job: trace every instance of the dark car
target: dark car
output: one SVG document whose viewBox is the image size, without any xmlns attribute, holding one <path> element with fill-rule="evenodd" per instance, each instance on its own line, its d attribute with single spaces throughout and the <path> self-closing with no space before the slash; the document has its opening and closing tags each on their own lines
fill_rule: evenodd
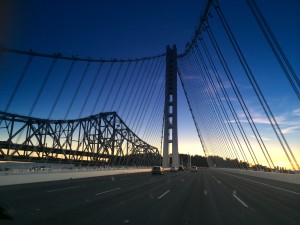
<svg viewBox="0 0 300 225">
<path fill-rule="evenodd" d="M 164 169 L 160 166 L 154 166 L 152 169 L 152 175 L 159 174 L 160 175 L 164 174 Z"/>
<path fill-rule="evenodd" d="M 179 166 L 178 171 L 184 171 L 184 167 L 183 166 Z"/>
<path fill-rule="evenodd" d="M 197 166 L 192 166 L 191 168 L 191 172 L 197 172 L 198 170 Z"/>
</svg>

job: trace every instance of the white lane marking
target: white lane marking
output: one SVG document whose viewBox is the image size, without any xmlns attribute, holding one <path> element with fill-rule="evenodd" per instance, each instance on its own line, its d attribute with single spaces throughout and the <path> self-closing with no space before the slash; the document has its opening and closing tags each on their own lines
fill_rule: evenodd
<svg viewBox="0 0 300 225">
<path fill-rule="evenodd" d="M 238 197 L 234 194 L 233 193 L 233 197 L 235 197 L 243 206 L 248 208 L 248 205 L 244 202 Z"/>
<path fill-rule="evenodd" d="M 211 176 L 220 184 L 221 184 L 221 180 L 220 182 L 215 176 Z"/>
<path fill-rule="evenodd" d="M 100 195 L 103 194 L 114 191 L 122 189 L 120 188 L 116 188 L 111 190 L 110 190 L 98 193 L 94 194 L 96 195 Z"/>
<path fill-rule="evenodd" d="M 59 189 L 55 189 L 46 191 L 47 193 L 59 191 L 64 190 L 78 188 L 81 186 L 74 186 L 72 187 L 63 188 Z"/>
<path fill-rule="evenodd" d="M 170 190 L 168 190 L 160 196 L 157 198 L 160 199 L 170 192 Z"/>
<path fill-rule="evenodd" d="M 300 193 L 298 192 L 296 192 L 285 189 L 270 185 L 256 181 L 252 180 L 253 179 L 248 179 L 243 177 L 237 176 L 230 174 L 232 176 L 240 178 L 246 180 L 251 181 L 255 183 L 256 183 L 270 187 L 280 190 L 295 194 L 300 195 Z"/>
</svg>

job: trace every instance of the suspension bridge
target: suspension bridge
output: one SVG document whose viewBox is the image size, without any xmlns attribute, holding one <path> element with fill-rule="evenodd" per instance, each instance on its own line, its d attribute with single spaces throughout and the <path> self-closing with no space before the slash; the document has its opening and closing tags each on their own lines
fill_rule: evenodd
<svg viewBox="0 0 300 225">
<path fill-rule="evenodd" d="M 210 166 L 227 167 L 225 159 L 231 160 L 230 167 L 243 168 L 255 167 L 274 169 L 281 165 L 276 161 L 286 161 L 285 167 L 295 171 L 299 169 L 299 156 L 298 145 L 290 144 L 278 115 L 273 110 L 263 89 L 264 85 L 259 83 L 260 73 L 250 65 L 252 56 L 248 57 L 242 49 L 220 5 L 210 0 L 203 11 L 199 24 L 191 41 L 187 43 L 185 51 L 177 55 L 176 45 L 168 47 L 165 53 L 149 57 L 130 59 L 103 59 L 81 58 L 77 56 L 65 56 L 61 53 L 49 54 L 5 48 L 1 49 L 2 73 L 1 128 L 1 141 L 0 156 L 2 160 L 17 160 L 51 162 L 55 161 L 96 165 L 112 164 L 117 165 L 158 165 L 162 163 L 165 168 L 170 166 L 170 152 L 173 152 L 172 164 L 178 166 L 181 161 L 178 157 L 177 102 L 177 73 L 183 89 L 204 152 Z M 299 78 L 273 33 L 257 4 L 253 1 L 246 1 L 250 13 L 268 48 L 272 60 L 279 65 L 278 69 L 286 80 L 285 91 L 292 91 L 297 98 L 290 97 L 296 105 L 300 98 L 300 83 Z M 264 138 L 265 130 L 272 134 L 272 138 L 277 146 L 270 148 Z M 256 117 L 259 112 L 268 125 L 263 127 Z M 239 85 L 242 78 L 248 86 L 247 94 Z M 227 57 L 228 51 L 223 51 L 224 45 L 230 46 L 231 56 Z M 224 33 L 216 34 L 221 27 Z M 256 102 L 250 105 L 249 101 Z"/>
<path fill-rule="evenodd" d="M 299 173 L 300 147 L 299 142 L 299 111 L 300 89 L 299 68 L 295 65 L 296 45 L 287 55 L 259 4 L 254 0 L 245 0 L 246 17 L 241 19 L 241 31 L 235 27 L 231 15 L 227 13 L 222 1 L 208 0 L 201 14 L 199 22 L 191 39 L 187 43 L 183 52 L 178 52 L 176 45 L 169 45 L 158 55 L 134 58 L 84 58 L 77 55 L 67 55 L 63 53 L 43 53 L 38 51 L 1 47 L 0 56 L 0 161 L 9 161 L 70 164 L 85 166 L 102 167 L 139 166 L 148 167 L 160 165 L 166 168 L 186 163 L 186 157 L 178 143 L 178 110 L 180 106 L 178 99 L 178 88 L 182 88 L 194 125 L 203 153 L 209 169 L 192 177 L 184 173 L 177 175 L 168 174 L 168 182 L 156 177 L 150 180 L 142 175 L 120 176 L 115 183 L 108 183 L 100 188 L 89 179 L 85 185 L 90 187 L 95 196 L 86 197 L 85 207 L 96 216 L 94 205 L 108 194 L 113 200 L 101 215 L 92 217 L 88 220 L 98 219 L 109 224 L 118 223 L 121 216 L 124 223 L 130 223 L 126 216 L 132 216 L 138 225 L 142 217 L 131 215 L 134 210 L 141 212 L 146 209 L 146 215 L 159 214 L 162 224 L 174 223 L 191 224 L 201 221 L 209 224 L 214 216 L 204 207 L 201 214 L 198 210 L 199 202 L 193 203 L 197 209 L 188 206 L 190 197 L 184 194 L 180 197 L 174 193 L 189 193 L 196 198 L 197 190 L 204 189 L 201 198 L 223 219 L 213 218 L 214 224 L 237 224 L 228 216 L 234 211 L 240 224 L 264 221 L 260 223 L 294 224 L 299 218 L 298 205 L 292 200 L 299 197 L 299 190 L 296 184 L 277 183 L 239 174 L 232 171 L 249 170 L 272 172 Z M 45 194 L 59 194 L 68 189 L 70 194 L 65 200 L 70 201 L 72 195 L 79 199 L 84 193 L 75 192 L 84 186 L 81 180 L 69 184 L 62 182 L 57 186 L 47 186 Z M 179 220 L 176 215 L 180 215 L 180 208 L 170 218 L 161 213 L 169 204 L 168 195 L 186 205 L 194 216 L 185 215 Z M 271 219 L 272 211 L 265 210 L 264 206 L 249 197 L 250 186 L 254 186 L 256 199 L 262 198 L 276 210 L 284 209 L 286 213 L 276 221 Z M 126 210 L 118 217 L 112 218 L 111 212 L 120 211 L 123 203 L 134 205 L 139 197 L 148 192 L 150 196 L 141 207 Z M 122 203 L 111 194 L 120 192 L 129 197 L 137 189 L 141 190 L 136 197 Z M 70 204 L 66 216 L 81 221 L 82 213 L 72 214 Z M 256 208 L 260 212 L 254 216 L 247 208 Z M 37 184 L 32 184 L 25 192 L 38 189 Z M 222 208 L 225 201 L 229 209 L 222 212 L 216 205 Z M 54 214 L 59 214 L 60 207 L 49 210 Z M 36 212 L 37 224 L 44 217 Z M 216 185 L 227 187 L 223 194 Z M 268 199 L 269 195 L 276 196 L 275 203 Z M 214 199 L 210 193 L 215 193 L 220 200 Z M 147 222 L 158 224 L 153 217 Z M 158 206 L 154 209 L 147 208 L 149 204 Z M 286 197 L 284 206 L 278 202 Z M 39 207 L 49 208 L 48 202 Z M 105 183 L 104 178 L 93 178 Z M 192 156 L 192 164 L 198 163 Z M 15 195 L 14 191 L 2 190 Z M 202 219 L 205 214 L 211 219 Z M 231 169 L 225 172 L 219 168 Z M 60 222 L 64 216 L 58 216 Z M 194 222 L 188 222 L 192 217 Z M 251 219 L 245 220 L 250 215 Z"/>
</svg>

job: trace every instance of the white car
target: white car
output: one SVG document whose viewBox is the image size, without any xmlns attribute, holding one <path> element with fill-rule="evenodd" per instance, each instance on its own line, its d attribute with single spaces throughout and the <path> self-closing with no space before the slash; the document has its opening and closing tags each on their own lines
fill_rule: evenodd
<svg viewBox="0 0 300 225">
<path fill-rule="evenodd" d="M 151 171 L 152 175 L 159 174 L 159 175 L 163 175 L 164 173 L 164 169 L 160 166 L 154 166 Z"/>
<path fill-rule="evenodd" d="M 177 167 L 175 166 L 171 166 L 170 171 L 171 172 L 177 172 Z"/>
<path fill-rule="evenodd" d="M 197 172 L 197 170 L 198 170 L 196 166 L 192 166 L 191 168 L 191 172 Z"/>
</svg>

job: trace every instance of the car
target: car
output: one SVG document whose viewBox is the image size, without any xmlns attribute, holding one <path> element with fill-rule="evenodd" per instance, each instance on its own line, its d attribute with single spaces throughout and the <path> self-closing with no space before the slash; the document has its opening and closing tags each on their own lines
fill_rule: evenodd
<svg viewBox="0 0 300 225">
<path fill-rule="evenodd" d="M 175 166 L 171 166 L 170 171 L 171 172 L 177 172 L 177 167 Z"/>
<path fill-rule="evenodd" d="M 183 166 L 179 166 L 178 171 L 184 171 L 184 167 Z"/>
<path fill-rule="evenodd" d="M 197 170 L 197 166 L 192 166 L 191 168 L 191 172 L 197 172 L 198 168 Z"/>
<path fill-rule="evenodd" d="M 151 171 L 152 175 L 159 174 L 159 175 L 163 175 L 164 173 L 164 169 L 160 166 L 153 166 L 152 170 Z"/>
</svg>

